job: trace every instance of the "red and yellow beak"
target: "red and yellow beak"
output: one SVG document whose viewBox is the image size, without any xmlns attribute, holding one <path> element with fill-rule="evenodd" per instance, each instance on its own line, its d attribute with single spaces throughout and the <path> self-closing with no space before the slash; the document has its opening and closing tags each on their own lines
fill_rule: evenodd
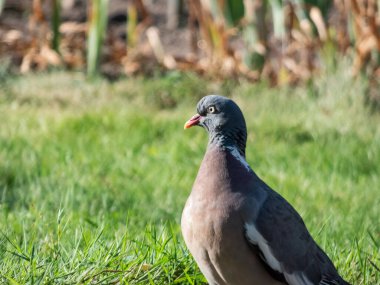
<svg viewBox="0 0 380 285">
<path fill-rule="evenodd" d="M 184 129 L 187 129 L 193 126 L 198 125 L 201 118 L 202 117 L 198 114 L 196 114 L 187 121 L 184 126 Z"/>
</svg>

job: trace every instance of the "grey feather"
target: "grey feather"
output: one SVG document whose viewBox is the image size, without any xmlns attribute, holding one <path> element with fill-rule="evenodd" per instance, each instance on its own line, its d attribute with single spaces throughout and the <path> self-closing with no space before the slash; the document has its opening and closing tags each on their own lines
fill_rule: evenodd
<svg viewBox="0 0 380 285">
<path fill-rule="evenodd" d="M 339 276 L 332 262 L 310 235 L 300 215 L 284 198 L 274 191 L 259 178 L 245 161 L 245 151 L 247 136 L 245 120 L 240 108 L 231 100 L 221 96 L 211 95 L 201 99 L 197 106 L 198 115 L 192 118 L 186 125 L 190 126 L 199 125 L 209 133 L 209 144 L 183 213 L 181 224 L 185 241 L 203 273 L 210 284 L 242 284 L 270 285 L 279 284 L 302 285 L 325 285 L 329 284 L 350 285 Z"/>
</svg>

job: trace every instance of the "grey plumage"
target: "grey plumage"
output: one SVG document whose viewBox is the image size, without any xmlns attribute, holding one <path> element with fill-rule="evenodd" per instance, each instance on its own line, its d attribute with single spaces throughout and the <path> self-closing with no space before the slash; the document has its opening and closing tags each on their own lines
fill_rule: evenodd
<svg viewBox="0 0 380 285">
<path fill-rule="evenodd" d="M 267 285 L 272 284 L 307 285 L 317 285 L 330 284 L 345 285 L 349 284 L 340 277 L 332 262 L 311 237 L 302 219 L 293 207 L 282 197 L 262 181 L 249 166 L 245 159 L 245 151 L 247 135 L 244 117 L 239 107 L 231 100 L 221 96 L 209 95 L 200 100 L 197 106 L 197 114 L 185 124 L 185 128 L 200 126 L 209 132 L 209 145 L 183 212 L 181 224 L 184 239 L 201 270 L 210 284 L 242 285 L 247 284 Z"/>
</svg>

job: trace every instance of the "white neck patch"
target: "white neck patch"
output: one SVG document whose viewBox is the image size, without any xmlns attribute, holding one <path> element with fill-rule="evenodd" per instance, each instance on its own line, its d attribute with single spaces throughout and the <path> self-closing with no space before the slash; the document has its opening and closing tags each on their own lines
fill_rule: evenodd
<svg viewBox="0 0 380 285">
<path fill-rule="evenodd" d="M 246 168 L 246 170 L 250 171 L 251 170 L 249 165 L 245 159 L 240 153 L 236 147 L 226 147 L 227 151 L 228 149 L 232 155 Z"/>
</svg>

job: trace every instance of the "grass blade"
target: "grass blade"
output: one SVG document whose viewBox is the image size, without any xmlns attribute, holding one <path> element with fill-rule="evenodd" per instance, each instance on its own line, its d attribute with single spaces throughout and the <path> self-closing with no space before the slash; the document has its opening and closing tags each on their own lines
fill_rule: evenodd
<svg viewBox="0 0 380 285">
<path fill-rule="evenodd" d="M 87 73 L 90 78 L 95 76 L 98 72 L 98 69 L 100 58 L 101 49 L 106 28 L 107 20 L 107 14 L 108 0 L 93 0 L 92 2 L 90 16 L 90 24 L 87 46 Z"/>
</svg>

